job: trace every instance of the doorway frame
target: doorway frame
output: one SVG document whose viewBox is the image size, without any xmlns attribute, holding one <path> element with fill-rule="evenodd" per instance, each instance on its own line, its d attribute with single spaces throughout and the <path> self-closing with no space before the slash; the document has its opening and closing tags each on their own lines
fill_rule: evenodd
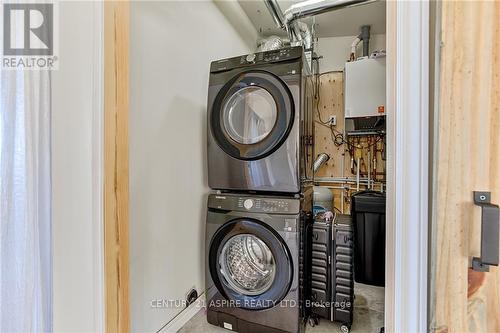
<svg viewBox="0 0 500 333">
<path fill-rule="evenodd" d="M 104 125 L 103 138 L 103 179 L 102 186 L 104 207 L 103 212 L 104 247 L 103 255 L 104 269 L 104 284 L 105 298 L 104 302 L 105 332 L 130 332 L 129 263 L 129 153 L 128 126 L 129 104 L 129 50 L 130 28 L 130 1 L 106 1 L 102 2 L 103 10 L 103 72 L 104 76 L 103 89 L 104 94 L 103 105 L 103 121 Z"/>
<path fill-rule="evenodd" d="M 388 1 L 386 10 L 387 76 L 387 175 L 386 288 L 385 327 L 387 332 L 415 332 L 428 331 L 427 318 L 428 294 L 428 255 L 429 145 L 429 2 Z M 128 1 L 122 2 L 105 2 L 104 7 L 104 56 L 102 60 L 104 75 L 104 112 L 105 120 L 96 119 L 97 124 L 104 121 L 103 148 L 104 166 L 102 172 L 104 188 L 104 250 L 101 256 L 105 266 L 105 313 L 106 331 L 119 330 L 125 332 L 130 331 L 128 288 L 128 149 L 128 49 L 129 23 L 119 8 L 120 4 L 128 8 Z M 96 187 L 95 196 L 102 198 L 102 190 Z M 116 87 L 116 82 L 125 82 L 127 86 Z M 127 78 L 121 81 L 117 77 Z"/>
<path fill-rule="evenodd" d="M 428 1 L 387 1 L 386 15 L 387 73 L 387 155 L 387 202 L 386 257 L 385 328 L 387 332 L 427 332 L 428 284 L 429 188 L 429 84 L 430 6 Z"/>
</svg>

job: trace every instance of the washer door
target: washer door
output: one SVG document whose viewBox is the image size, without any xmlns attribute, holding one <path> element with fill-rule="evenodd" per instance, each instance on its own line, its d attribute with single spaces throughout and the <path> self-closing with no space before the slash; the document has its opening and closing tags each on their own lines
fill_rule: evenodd
<svg viewBox="0 0 500 333">
<path fill-rule="evenodd" d="M 231 301 L 237 307 L 254 310 L 269 308 L 280 302 L 288 293 L 293 277 L 293 268 L 290 254 L 282 238 L 273 230 L 261 221 L 250 219 L 237 219 L 226 223 L 217 231 L 211 242 L 209 256 L 210 273 L 217 288 L 225 298 Z"/>
<path fill-rule="evenodd" d="M 270 73 L 262 71 L 252 71 L 239 74 L 229 81 L 221 90 L 214 101 L 211 117 L 211 127 L 212 133 L 221 148 L 232 157 L 244 160 L 253 160 L 262 158 L 274 152 L 285 140 L 292 126 L 294 110 L 293 98 L 287 86 L 277 77 Z"/>
</svg>

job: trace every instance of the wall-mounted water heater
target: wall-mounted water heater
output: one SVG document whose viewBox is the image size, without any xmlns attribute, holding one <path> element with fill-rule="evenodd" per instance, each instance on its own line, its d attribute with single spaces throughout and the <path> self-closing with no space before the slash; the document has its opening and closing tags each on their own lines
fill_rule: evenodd
<svg viewBox="0 0 500 333">
<path fill-rule="evenodd" d="M 385 57 L 377 58 L 370 58 L 366 57 L 358 60 L 346 63 L 344 73 L 344 100 L 346 124 L 346 132 L 351 135 L 358 134 L 370 134 L 374 132 L 379 132 L 385 130 L 386 88 L 386 72 Z"/>
</svg>

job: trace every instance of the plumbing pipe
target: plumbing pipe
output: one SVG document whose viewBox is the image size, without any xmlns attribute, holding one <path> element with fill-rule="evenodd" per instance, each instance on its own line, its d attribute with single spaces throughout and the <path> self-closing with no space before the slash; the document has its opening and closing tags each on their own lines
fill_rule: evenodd
<svg viewBox="0 0 500 333">
<path fill-rule="evenodd" d="M 341 191 L 341 209 L 343 215 L 344 212 L 344 207 L 345 193 L 344 195 L 345 190 L 345 189 Z"/>
<path fill-rule="evenodd" d="M 357 183 L 355 179 L 353 180 L 335 180 L 334 178 L 330 178 L 326 177 L 325 178 L 321 178 L 317 179 L 314 180 L 314 183 L 321 183 L 340 184 L 351 184 L 355 185 Z M 364 178 L 360 177 L 360 179 L 359 183 L 362 185 L 367 185 L 368 183 L 368 181 Z M 371 180 L 372 184 L 374 182 L 373 179 Z M 380 181 L 377 181 L 377 183 L 380 183 Z"/>
<path fill-rule="evenodd" d="M 374 2 L 374 0 L 307 0 L 291 5 L 284 13 L 285 20 L 284 22 L 287 26 L 293 21 L 316 15 L 330 11 L 346 8 L 369 3 Z"/>
<path fill-rule="evenodd" d="M 370 27 L 369 25 L 365 25 L 361 27 L 360 39 L 363 41 L 363 56 L 365 57 L 369 56 L 369 47 L 370 31 Z"/>
<path fill-rule="evenodd" d="M 367 154 L 368 160 L 368 169 L 367 167 L 368 173 L 368 188 L 371 189 L 370 187 L 371 171 L 371 167 L 370 163 L 371 163 L 370 155 L 371 155 L 369 150 Z"/>
<path fill-rule="evenodd" d="M 354 61 L 356 57 L 356 49 L 358 45 L 362 40 L 363 42 L 363 56 L 365 57 L 369 56 L 369 47 L 370 31 L 370 27 L 369 25 L 365 25 L 361 27 L 361 31 L 357 37 L 354 40 L 351 45 L 350 61 Z"/>
<path fill-rule="evenodd" d="M 357 170 L 356 179 L 357 191 L 359 191 L 360 181 L 360 159 L 358 156 L 357 163 Z"/>
<path fill-rule="evenodd" d="M 281 29 L 285 29 L 286 27 L 285 22 L 285 18 L 281 9 L 277 1 L 278 0 L 265 0 L 264 2 L 275 22 L 277 27 Z"/>
<path fill-rule="evenodd" d="M 291 40 L 291 45 L 299 45 L 304 44 L 305 49 L 310 49 L 312 46 L 312 36 L 307 25 L 301 22 L 291 22 L 290 24 L 286 24 L 284 15 L 277 1 L 278 0 L 265 0 L 264 2 L 275 22 L 277 27 L 281 29 L 287 30 Z"/>
<path fill-rule="evenodd" d="M 357 184 L 356 181 L 339 181 L 321 180 L 314 180 L 314 183 L 317 184 L 346 184 L 355 185 Z M 360 185 L 364 185 L 362 186 L 368 185 L 368 181 L 364 180 L 360 180 Z M 372 179 L 371 184 L 373 181 Z"/>
<path fill-rule="evenodd" d="M 290 37 L 292 45 L 302 44 L 304 42 L 309 44 L 304 46 L 307 49 L 311 48 L 313 39 L 308 27 L 306 26 L 307 29 L 301 28 L 297 23 L 298 20 L 330 11 L 346 8 L 369 3 L 377 1 L 375 0 L 307 0 L 292 5 L 283 13 L 277 1 L 278 0 L 265 0 L 265 4 L 270 12 L 275 22 L 278 27 L 287 31 Z"/>
<path fill-rule="evenodd" d="M 321 186 L 323 187 L 336 190 L 355 190 L 355 188 L 351 187 L 335 186 Z"/>
<path fill-rule="evenodd" d="M 361 42 L 361 40 L 358 35 L 358 37 L 352 42 L 351 47 L 350 61 L 354 61 L 355 60 L 356 50 L 357 45 Z"/>
</svg>

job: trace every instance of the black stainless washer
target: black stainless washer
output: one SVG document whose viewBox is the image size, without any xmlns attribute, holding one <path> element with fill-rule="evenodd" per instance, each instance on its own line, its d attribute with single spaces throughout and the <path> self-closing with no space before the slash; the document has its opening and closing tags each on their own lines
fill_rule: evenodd
<svg viewBox="0 0 500 333">
<path fill-rule="evenodd" d="M 303 265 L 304 227 L 312 209 L 312 191 L 309 187 L 301 198 L 220 193 L 209 195 L 206 229 L 206 286 L 207 318 L 209 323 L 239 332 L 301 332 L 304 327 L 303 323 L 304 309 L 303 305 L 304 293 L 302 282 L 304 274 L 302 270 Z"/>
<path fill-rule="evenodd" d="M 291 255 L 284 241 L 280 235 L 261 221 L 251 218 L 237 218 L 226 223 L 218 229 L 211 241 L 209 256 L 209 266 L 211 277 L 218 289 L 227 299 L 235 301 L 241 308 L 257 310 L 273 307 L 281 301 L 289 291 L 293 276 L 293 264 Z"/>
</svg>

